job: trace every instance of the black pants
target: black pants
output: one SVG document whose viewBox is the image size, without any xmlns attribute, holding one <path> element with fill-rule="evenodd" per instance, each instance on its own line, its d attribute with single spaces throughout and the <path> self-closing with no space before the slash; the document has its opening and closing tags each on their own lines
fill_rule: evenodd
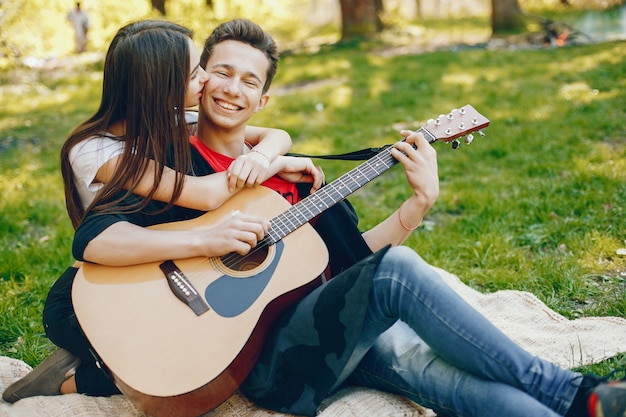
<svg viewBox="0 0 626 417">
<path fill-rule="evenodd" d="M 50 289 L 43 311 L 43 324 L 47 337 L 56 345 L 69 351 L 81 359 L 81 363 L 76 372 L 76 382 L 78 393 L 96 396 L 108 396 L 121 393 L 108 376 L 96 365 L 96 361 L 91 352 L 91 347 L 76 318 L 71 299 L 71 290 L 73 281 L 78 269 L 70 266 L 61 276 Z"/>
</svg>

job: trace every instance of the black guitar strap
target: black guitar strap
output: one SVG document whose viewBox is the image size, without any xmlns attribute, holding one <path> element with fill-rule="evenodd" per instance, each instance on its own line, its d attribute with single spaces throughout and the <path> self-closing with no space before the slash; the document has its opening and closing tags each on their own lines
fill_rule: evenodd
<svg viewBox="0 0 626 417">
<path fill-rule="evenodd" d="M 297 153 L 287 153 L 288 156 L 307 157 L 313 159 L 339 160 L 354 161 L 366 160 L 369 159 L 383 150 L 393 145 L 390 144 L 381 147 L 373 148 L 366 148 L 356 151 L 341 154 L 319 155 L 312 155 Z"/>
</svg>

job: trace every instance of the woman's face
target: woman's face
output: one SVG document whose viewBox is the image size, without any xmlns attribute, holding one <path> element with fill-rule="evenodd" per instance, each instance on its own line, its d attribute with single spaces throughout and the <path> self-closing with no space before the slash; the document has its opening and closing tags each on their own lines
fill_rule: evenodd
<svg viewBox="0 0 626 417">
<path fill-rule="evenodd" d="M 185 107 L 187 108 L 197 106 L 202 95 L 202 92 L 205 84 L 208 79 L 208 75 L 199 64 L 200 60 L 200 53 L 191 39 L 188 39 L 189 47 L 190 70 L 188 87 L 185 96 Z"/>
</svg>

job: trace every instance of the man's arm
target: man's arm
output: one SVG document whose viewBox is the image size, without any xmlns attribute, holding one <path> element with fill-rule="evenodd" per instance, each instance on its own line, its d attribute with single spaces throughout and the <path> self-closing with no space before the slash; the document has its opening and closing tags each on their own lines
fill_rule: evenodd
<svg viewBox="0 0 626 417">
<path fill-rule="evenodd" d="M 439 195 L 439 183 L 436 151 L 427 141 L 421 133 L 403 131 L 402 134 L 407 138 L 406 142 L 399 142 L 395 144 L 392 154 L 404 167 L 408 183 L 412 189 L 413 193 L 393 214 L 376 226 L 363 234 L 365 240 L 372 251 L 376 251 L 389 244 L 394 245 L 401 245 L 416 227 L 420 224 L 428 211 L 435 203 Z M 413 148 L 412 144 L 417 145 L 417 150 Z"/>
</svg>

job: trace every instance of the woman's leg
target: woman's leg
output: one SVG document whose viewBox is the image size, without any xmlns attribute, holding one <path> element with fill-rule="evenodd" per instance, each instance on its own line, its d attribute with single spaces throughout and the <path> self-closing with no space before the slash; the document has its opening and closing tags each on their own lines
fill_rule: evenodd
<svg viewBox="0 0 626 417">
<path fill-rule="evenodd" d="M 121 393 L 114 384 L 96 364 L 95 360 L 90 351 L 91 347 L 81 329 L 74 312 L 71 299 L 71 288 L 77 268 L 68 268 L 64 274 L 57 280 L 50 290 L 45 303 L 43 315 L 44 328 L 47 336 L 54 344 L 70 352 L 81 359 L 81 363 L 76 369 L 75 377 L 78 392 L 96 396 L 107 396 Z"/>
</svg>

